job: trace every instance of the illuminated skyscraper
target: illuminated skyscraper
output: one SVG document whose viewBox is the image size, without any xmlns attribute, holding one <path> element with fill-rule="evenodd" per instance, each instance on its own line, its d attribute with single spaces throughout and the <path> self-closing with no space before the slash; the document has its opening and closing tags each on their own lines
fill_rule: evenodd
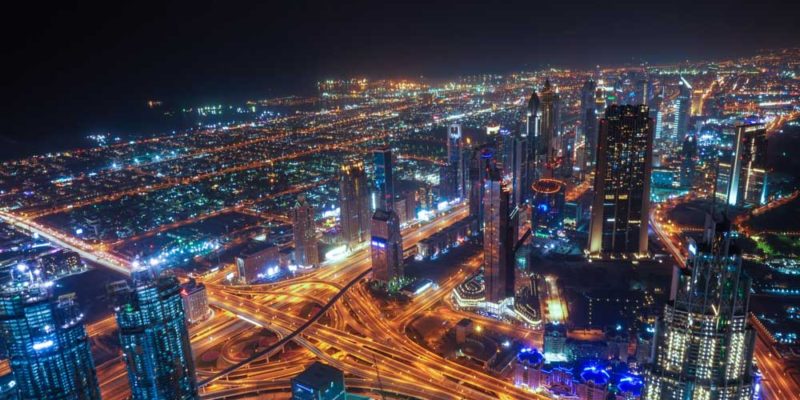
<svg viewBox="0 0 800 400">
<path fill-rule="evenodd" d="M 297 264 L 303 266 L 317 266 L 320 264 L 318 244 L 316 233 L 314 208 L 309 204 L 304 195 L 298 195 L 297 201 L 292 211 L 292 216 L 293 232 L 295 248 L 295 256 Z"/>
<path fill-rule="evenodd" d="M 510 205 L 510 189 L 503 181 L 498 168 L 491 168 L 484 184 L 484 270 L 485 300 L 494 303 L 499 303 L 514 295 L 514 280 L 515 268 L 513 253 L 516 226 L 513 222 L 516 216 L 511 214 Z"/>
<path fill-rule="evenodd" d="M 685 188 L 691 188 L 694 180 L 696 166 L 695 161 L 697 154 L 697 137 L 692 131 L 685 136 L 682 145 L 681 154 L 680 185 Z"/>
<path fill-rule="evenodd" d="M 514 205 L 520 204 L 528 197 L 529 189 L 523 188 L 523 184 L 528 180 L 527 170 L 528 162 L 527 155 L 528 150 L 527 137 L 520 135 L 516 135 L 505 129 L 501 129 L 500 134 L 496 137 L 497 141 L 496 146 L 499 152 L 500 158 L 500 166 L 502 169 L 502 176 L 511 183 L 512 196 L 511 199 Z"/>
<path fill-rule="evenodd" d="M 184 313 L 180 283 L 176 277 L 167 275 L 156 276 L 150 269 L 133 270 L 132 288 L 123 281 L 113 284 L 109 294 L 115 300 L 115 312 L 123 355 L 127 366 L 129 383 L 133 400 L 169 399 L 185 400 L 198 398 L 194 363 Z"/>
<path fill-rule="evenodd" d="M 399 219 L 396 213 L 392 210 L 378 210 L 373 214 L 371 229 L 371 258 L 373 270 L 373 279 L 385 282 L 389 282 L 393 279 L 404 276 L 403 263 L 403 247 Z"/>
<path fill-rule="evenodd" d="M 465 198 L 465 190 L 467 185 L 465 179 L 465 164 L 463 158 L 464 153 L 462 131 L 461 125 L 457 124 L 453 124 L 448 128 L 447 141 L 447 151 L 448 155 L 447 164 L 443 167 L 448 171 L 444 175 L 446 180 L 441 182 L 442 186 L 446 188 L 443 198 L 444 197 L 448 199 Z"/>
<path fill-rule="evenodd" d="M 597 145 L 597 139 L 598 123 L 596 109 L 595 93 L 597 86 L 593 80 L 587 80 L 584 84 L 581 91 L 581 104 L 580 113 L 581 127 L 584 143 L 585 165 L 578 166 L 585 169 L 588 166 L 593 166 L 595 162 L 595 156 Z"/>
<path fill-rule="evenodd" d="M 767 199 L 767 173 L 767 147 L 766 130 L 764 124 L 741 124 L 736 126 L 734 139 L 731 149 L 722 150 L 719 160 L 716 183 L 716 195 L 725 203 L 732 205 L 756 205 L 765 204 Z"/>
<path fill-rule="evenodd" d="M 541 116 L 540 101 L 537 93 L 533 91 L 527 105 L 525 116 L 524 127 L 520 133 L 525 136 L 527 143 L 528 150 L 527 161 L 525 168 L 526 186 L 531 184 L 540 177 L 540 172 L 539 167 L 546 155 L 547 148 L 541 140 Z"/>
<path fill-rule="evenodd" d="M 74 301 L 74 295 L 61 296 L 55 302 L 46 283 L 35 283 L 4 289 L 0 296 L 0 328 L 19 399 L 101 399 L 88 337 L 83 322 L 83 316 Z"/>
<path fill-rule="evenodd" d="M 537 168 L 543 172 L 537 177 L 545 177 L 545 173 L 549 178 L 558 162 L 559 152 L 561 146 L 560 141 L 560 127 L 561 123 L 560 102 L 560 97 L 556 88 L 552 86 L 548 78 L 545 83 L 539 95 L 541 115 L 541 133 L 537 145 L 544 157 L 542 160 L 537 161 Z"/>
<path fill-rule="evenodd" d="M 473 150 L 469 166 L 469 175 L 470 185 L 469 201 L 470 217 L 474 218 L 476 222 L 476 231 L 482 230 L 484 210 L 484 204 L 483 200 L 485 191 L 484 184 L 487 174 L 488 167 L 492 165 L 494 153 L 492 148 L 488 146 L 483 146 Z"/>
<path fill-rule="evenodd" d="M 676 143 L 684 138 L 688 131 L 689 125 L 689 121 L 691 110 L 691 105 L 692 87 L 682 76 L 679 83 L 679 93 L 675 101 L 675 109 L 673 129 L 674 129 L 674 137 L 673 139 Z"/>
<path fill-rule="evenodd" d="M 732 231 L 727 220 L 714 224 L 708 216 L 704 243 L 689 242 L 687 269 L 675 268 L 670 299 L 656 327 L 654 363 L 646 370 L 643 400 L 669 400 L 673 399 L 692 400 L 753 400 L 756 386 L 752 363 L 756 335 L 748 321 L 750 280 L 743 271 L 740 253 L 735 242 L 736 232 Z"/>
<path fill-rule="evenodd" d="M 604 119 L 600 120 L 598 149 L 591 222 L 589 238 L 589 252 L 594 255 L 604 254 L 627 254 L 646 255 L 648 251 L 648 230 L 650 181 L 653 135 L 653 123 L 647 106 L 612 105 L 607 108 Z"/>
<path fill-rule="evenodd" d="M 374 210 L 389 210 L 393 208 L 394 196 L 393 161 L 391 148 L 387 146 L 373 151 L 374 169 L 374 180 L 376 193 L 374 199 Z"/>
<path fill-rule="evenodd" d="M 370 196 L 363 162 L 359 160 L 348 160 L 341 166 L 339 188 L 340 219 L 342 228 L 342 238 L 349 249 L 368 239 L 371 212 L 370 208 Z"/>
</svg>

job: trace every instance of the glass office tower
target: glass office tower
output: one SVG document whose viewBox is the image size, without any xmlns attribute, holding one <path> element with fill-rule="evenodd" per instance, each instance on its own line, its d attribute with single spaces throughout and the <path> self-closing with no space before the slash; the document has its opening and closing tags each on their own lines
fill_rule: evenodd
<svg viewBox="0 0 800 400">
<path fill-rule="evenodd" d="M 79 311 L 73 295 L 65 295 L 53 300 L 48 283 L 27 283 L 6 287 L 0 294 L 0 331 L 8 354 L 9 364 L 15 379 L 18 399 L 101 399 L 88 337 L 83 322 L 83 314 Z"/>
<path fill-rule="evenodd" d="M 110 292 L 116 303 L 115 312 L 124 356 L 127 367 L 132 397 L 137 400 L 166 399 L 185 400 L 198 398 L 194 364 L 180 291 L 181 287 L 177 277 L 166 275 L 156 276 L 150 269 L 142 269 L 133 272 L 132 288 L 124 283 L 116 283 Z"/>
</svg>

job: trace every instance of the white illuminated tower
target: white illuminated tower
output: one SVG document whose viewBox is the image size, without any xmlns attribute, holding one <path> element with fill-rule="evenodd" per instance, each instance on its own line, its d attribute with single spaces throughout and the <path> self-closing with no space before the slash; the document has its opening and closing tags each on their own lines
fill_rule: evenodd
<svg viewBox="0 0 800 400">
<path fill-rule="evenodd" d="M 709 216 L 703 245 L 689 242 L 689 258 L 686 269 L 676 268 L 673 278 L 671 299 L 665 308 L 664 316 L 658 321 L 654 345 L 655 357 L 645 374 L 644 400 L 723 400 L 749 400 L 755 398 L 756 384 L 753 372 L 754 331 L 747 321 L 750 285 L 750 280 L 742 270 L 741 257 L 735 243 L 736 232 L 732 231 L 727 219 L 714 224 Z"/>
</svg>

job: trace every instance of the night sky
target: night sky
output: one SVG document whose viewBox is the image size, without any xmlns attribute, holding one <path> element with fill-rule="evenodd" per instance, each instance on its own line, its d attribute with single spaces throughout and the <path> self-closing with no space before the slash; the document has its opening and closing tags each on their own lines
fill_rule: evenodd
<svg viewBox="0 0 800 400">
<path fill-rule="evenodd" d="M 174 105 L 194 105 L 209 101 L 237 100 L 312 91 L 317 79 L 358 75 L 373 77 L 444 77 L 481 72 L 505 72 L 545 66 L 580 66 L 704 59 L 753 54 L 757 49 L 800 46 L 799 1 L 595 1 L 591 2 L 530 0 L 525 2 L 306 2 L 298 1 L 245 3 L 229 1 L 145 5 L 138 2 L 111 2 L 50 5 L 33 1 L 22 3 L 23 11 L 5 10 L 1 27 L 4 39 L 2 63 L 11 70 L 3 74 L 3 120 L 0 126 L 0 144 L 6 142 L 6 148 L 54 137 L 62 139 L 104 129 L 113 130 L 115 118 L 125 118 L 126 109 L 143 107 L 146 99 L 158 98 Z"/>
</svg>

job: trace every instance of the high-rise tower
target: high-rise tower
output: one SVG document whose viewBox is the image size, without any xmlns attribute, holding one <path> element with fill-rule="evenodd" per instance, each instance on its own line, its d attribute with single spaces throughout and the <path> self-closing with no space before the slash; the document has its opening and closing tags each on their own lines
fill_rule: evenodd
<svg viewBox="0 0 800 400">
<path fill-rule="evenodd" d="M 493 162 L 494 153 L 492 148 L 488 146 L 483 146 L 473 150 L 469 166 L 469 175 L 470 185 L 469 201 L 470 217 L 474 218 L 476 223 L 475 231 L 482 231 L 484 215 L 484 204 L 483 200 L 485 191 L 484 188 L 484 183 L 487 176 L 487 171 L 489 167 Z"/>
<path fill-rule="evenodd" d="M 653 123 L 647 106 L 612 105 L 607 108 L 604 119 L 600 120 L 598 149 L 591 222 L 588 249 L 592 255 L 609 254 L 647 255 L 648 250 L 648 241 L 649 197 L 653 135 Z"/>
<path fill-rule="evenodd" d="M 716 183 L 716 194 L 723 202 L 734 206 L 743 204 L 756 205 L 765 204 L 767 199 L 767 145 L 766 130 L 763 124 L 737 124 L 731 150 L 722 151 L 718 163 Z"/>
<path fill-rule="evenodd" d="M 374 210 L 389 210 L 393 208 L 394 204 L 394 189 L 393 166 L 392 152 L 390 146 L 386 146 L 373 151 L 374 169 L 374 184 L 376 192 L 374 200 Z"/>
<path fill-rule="evenodd" d="M 485 301 L 496 303 L 501 302 L 514 294 L 514 280 L 515 268 L 513 253 L 516 225 L 513 223 L 516 217 L 510 209 L 510 189 L 503 181 L 498 168 L 491 168 L 484 184 L 484 269 Z"/>
<path fill-rule="evenodd" d="M 527 161 L 525 168 L 526 183 L 527 187 L 540 177 L 539 165 L 542 164 L 547 152 L 547 146 L 542 142 L 541 133 L 541 103 L 537 94 L 534 90 L 527 104 L 525 116 L 524 127 L 521 133 L 526 138 L 528 150 Z"/>
<path fill-rule="evenodd" d="M 697 136 L 693 133 L 688 133 L 682 142 L 681 155 L 680 182 L 681 187 L 688 188 L 692 187 L 695 175 L 696 164 L 695 163 L 695 158 L 697 154 Z"/>
<path fill-rule="evenodd" d="M 403 263 L 403 247 L 399 219 L 396 213 L 392 210 L 377 210 L 372 217 L 371 234 L 371 259 L 373 270 L 373 279 L 385 282 L 389 282 L 393 279 L 404 276 Z"/>
<path fill-rule="evenodd" d="M 756 336 L 748 321 L 750 280 L 742 270 L 742 260 L 735 242 L 736 235 L 727 219 L 715 224 L 708 215 L 706 233 L 702 244 L 689 241 L 687 269 L 675 268 L 670 299 L 656 327 L 654 363 L 646 370 L 643 400 L 669 400 L 674 399 L 697 400 L 750 400 L 755 398 L 755 380 L 752 362 Z"/>
<path fill-rule="evenodd" d="M 295 246 L 295 254 L 296 262 L 302 266 L 317 266 L 320 264 L 318 244 L 316 233 L 314 208 L 307 200 L 303 194 L 298 196 L 295 206 L 292 210 L 293 233 Z"/>
<path fill-rule="evenodd" d="M 692 88 L 688 81 L 681 76 L 679 84 L 679 93 L 675 101 L 675 111 L 673 128 L 674 130 L 674 134 L 673 141 L 676 143 L 684 138 L 689 129 L 689 119 L 691 111 L 691 104 Z"/>
<path fill-rule="evenodd" d="M 9 286 L 0 293 L 0 330 L 16 385 L 17 394 L 19 399 L 101 399 L 89 341 L 83 322 L 83 314 L 79 311 L 72 295 L 66 295 L 54 300 L 48 284 L 38 282 L 19 286 Z M 19 269 L 28 268 L 21 264 Z"/>
<path fill-rule="evenodd" d="M 168 275 L 156 276 L 152 270 L 144 268 L 133 271 L 132 288 L 123 281 L 111 285 L 110 296 L 115 300 L 115 312 L 123 354 L 126 363 L 131 394 L 134 400 L 166 399 L 185 400 L 198 398 L 194 363 L 188 330 L 186 325 L 180 284 L 176 277 Z"/>
<path fill-rule="evenodd" d="M 370 208 L 370 196 L 363 162 L 359 160 L 349 160 L 342 164 L 340 170 L 339 193 L 340 217 L 342 229 L 342 238 L 346 245 L 351 249 L 358 244 L 367 240 L 369 230 L 371 213 Z"/>
<path fill-rule="evenodd" d="M 585 164 L 579 167 L 586 169 L 594 165 L 597 145 L 597 141 L 598 123 L 596 109 L 595 93 L 597 86 L 593 80 L 589 80 L 584 83 L 581 92 L 580 119 L 584 144 Z"/>
<path fill-rule="evenodd" d="M 465 179 L 465 164 L 463 158 L 464 149 L 463 148 L 462 127 L 458 124 L 453 124 L 448 128 L 447 141 L 447 152 L 448 154 L 447 163 L 443 168 L 447 168 L 447 173 L 443 174 L 449 181 L 441 183 L 447 189 L 444 197 L 450 199 L 461 198 L 465 198 L 465 190 L 467 185 Z"/>
<path fill-rule="evenodd" d="M 511 185 L 511 196 L 512 204 L 517 205 L 521 204 L 525 199 L 529 197 L 529 188 L 522 187 L 528 180 L 528 175 L 527 171 L 528 163 L 528 148 L 527 137 L 519 134 L 514 134 L 506 129 L 501 129 L 500 134 L 496 137 L 497 141 L 496 146 L 498 150 L 499 166 L 501 170 L 503 178 L 509 181 Z"/>
</svg>

